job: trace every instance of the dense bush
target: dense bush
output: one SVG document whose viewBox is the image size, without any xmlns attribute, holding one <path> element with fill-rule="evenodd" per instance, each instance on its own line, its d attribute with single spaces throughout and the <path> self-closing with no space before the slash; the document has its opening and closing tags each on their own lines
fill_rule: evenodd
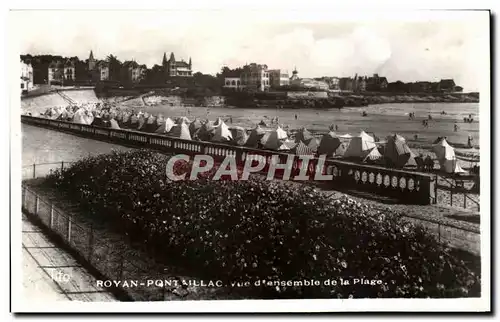
<svg viewBox="0 0 500 322">
<path fill-rule="evenodd" d="M 69 193 L 69 197 L 79 201 L 96 216 L 104 216 L 122 228 L 131 239 L 141 241 L 153 249 L 159 258 L 180 264 L 212 279 L 222 279 L 226 281 L 266 281 L 350 279 L 351 285 L 310 287 L 262 286 L 252 289 L 258 297 L 340 297 L 450 297 L 479 296 L 479 278 L 423 229 L 405 222 L 397 215 L 383 214 L 346 198 L 333 201 L 308 187 L 294 188 L 288 185 L 256 179 L 245 181 L 211 181 L 209 175 L 194 181 L 189 180 L 174 182 L 166 180 L 164 170 L 167 157 L 145 151 L 138 151 L 91 157 L 76 163 L 72 167 L 51 176 L 48 182 Z M 353 278 L 382 280 L 382 285 L 352 285 Z"/>
</svg>

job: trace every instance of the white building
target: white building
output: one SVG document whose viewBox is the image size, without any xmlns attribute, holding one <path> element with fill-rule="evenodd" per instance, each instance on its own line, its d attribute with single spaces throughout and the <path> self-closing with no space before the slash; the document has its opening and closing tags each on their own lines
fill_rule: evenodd
<svg viewBox="0 0 500 322">
<path fill-rule="evenodd" d="M 306 89 L 311 89 L 326 90 L 330 89 L 328 83 L 324 81 L 320 81 L 309 78 L 299 78 L 298 75 L 298 71 L 294 68 L 293 75 L 290 79 L 290 85 L 301 88 Z"/>
<path fill-rule="evenodd" d="M 289 75 L 288 71 L 280 69 L 272 69 L 274 70 L 269 70 L 270 84 L 270 86 L 274 88 L 278 88 L 282 86 L 286 86 L 290 85 L 290 82 Z"/>
<path fill-rule="evenodd" d="M 31 64 L 31 62 L 21 60 L 21 77 L 20 75 L 21 83 L 21 92 L 25 90 L 30 91 L 33 87 L 33 68 Z"/>
<path fill-rule="evenodd" d="M 109 64 L 108 62 L 102 60 L 97 63 L 97 68 L 99 72 L 99 80 L 103 81 L 108 80 L 109 80 L 110 75 Z"/>
<path fill-rule="evenodd" d="M 241 79 L 242 87 L 248 89 L 248 90 L 265 91 L 269 90 L 270 84 L 268 66 L 254 63 L 252 63 L 244 67 L 244 71 L 241 75 Z"/>
<path fill-rule="evenodd" d="M 224 86 L 222 87 L 229 89 L 231 89 L 237 91 L 242 89 L 241 81 L 240 77 L 225 77 Z"/>
<path fill-rule="evenodd" d="M 64 80 L 70 81 L 74 81 L 76 78 L 75 73 L 76 75 L 76 69 L 74 61 L 70 59 L 69 59 L 65 62 L 64 67 Z"/>
<path fill-rule="evenodd" d="M 48 80 L 49 84 L 52 84 L 61 85 L 63 81 L 64 77 L 64 65 L 62 62 L 58 61 L 53 61 L 49 64 L 48 71 Z"/>
</svg>

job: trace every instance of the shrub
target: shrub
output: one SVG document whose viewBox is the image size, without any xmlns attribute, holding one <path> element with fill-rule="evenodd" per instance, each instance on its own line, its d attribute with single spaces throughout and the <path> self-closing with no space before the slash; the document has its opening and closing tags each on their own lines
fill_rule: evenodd
<svg viewBox="0 0 500 322">
<path fill-rule="evenodd" d="M 452 297 L 479 296 L 480 279 L 460 260 L 443 247 L 424 229 L 406 222 L 396 214 L 382 213 L 346 198 L 333 201 L 308 187 L 292 186 L 254 178 L 247 181 L 210 181 L 210 175 L 200 176 L 199 180 L 167 181 L 163 172 L 168 157 L 145 151 L 115 153 L 84 159 L 71 167 L 50 177 L 48 182 L 68 192 L 70 197 L 81 202 L 93 214 L 111 221 L 133 240 L 144 242 L 161 259 L 182 265 L 212 279 L 223 279 L 228 283 L 232 281 L 272 281 L 272 287 L 254 287 L 255 294 L 260 297 L 286 298 L 411 297 Z M 350 285 L 308 287 L 275 285 L 275 281 L 338 280 L 351 280 Z M 382 285 L 352 284 L 355 278 L 369 280 L 382 280 Z M 180 164 L 181 168 L 190 165 Z"/>
</svg>

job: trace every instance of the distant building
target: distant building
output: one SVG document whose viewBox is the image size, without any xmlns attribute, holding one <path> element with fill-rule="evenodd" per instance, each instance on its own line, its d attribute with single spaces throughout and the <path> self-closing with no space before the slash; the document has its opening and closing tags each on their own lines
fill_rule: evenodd
<svg viewBox="0 0 500 322">
<path fill-rule="evenodd" d="M 286 86 L 290 85 L 290 82 L 289 75 L 288 71 L 280 69 L 271 69 L 273 70 L 269 70 L 269 75 L 270 87 L 274 88 L 278 88 L 282 86 Z"/>
<path fill-rule="evenodd" d="M 64 79 L 64 65 L 62 62 L 58 61 L 53 61 L 49 64 L 48 71 L 48 83 L 51 84 L 58 84 L 58 85 L 62 84 L 62 83 Z"/>
<path fill-rule="evenodd" d="M 365 92 L 367 89 L 368 78 L 365 76 L 358 77 L 358 75 L 356 74 L 353 80 L 352 90 L 356 92 Z"/>
<path fill-rule="evenodd" d="M 438 84 L 438 91 L 443 92 L 453 92 L 455 89 L 456 85 L 453 79 L 441 79 L 439 83 Z"/>
<path fill-rule="evenodd" d="M 110 79 L 110 72 L 109 63 L 106 61 L 101 60 L 96 63 L 96 69 L 98 70 L 99 76 L 99 80 L 102 81 L 106 81 Z"/>
<path fill-rule="evenodd" d="M 353 91 L 353 86 L 354 80 L 350 77 L 343 77 L 339 79 L 339 89 L 342 91 L 350 92 Z"/>
<path fill-rule="evenodd" d="M 292 76 L 290 79 L 290 85 L 296 87 L 304 89 L 308 89 L 327 90 L 329 89 L 329 86 L 327 82 L 322 80 L 318 80 L 310 78 L 302 78 L 298 77 L 298 72 L 296 68 L 295 68 Z"/>
<path fill-rule="evenodd" d="M 241 75 L 241 83 L 243 88 L 250 91 L 265 91 L 269 90 L 270 86 L 270 81 L 269 76 L 268 65 L 252 63 L 243 67 L 243 71 Z"/>
<path fill-rule="evenodd" d="M 162 66 L 165 72 L 167 77 L 192 77 L 192 61 L 190 57 L 189 62 L 185 62 L 184 60 L 176 61 L 175 58 L 173 51 L 167 61 L 165 52 L 162 61 Z"/>
<path fill-rule="evenodd" d="M 97 59 L 96 61 L 94 57 L 91 49 L 88 61 L 88 70 L 91 71 L 96 69 Z"/>
<path fill-rule="evenodd" d="M 76 78 L 76 66 L 75 62 L 71 59 L 68 59 L 64 64 L 64 80 L 67 81 L 74 81 Z"/>
<path fill-rule="evenodd" d="M 369 91 L 379 92 L 380 91 L 386 91 L 388 87 L 388 82 L 386 77 L 381 77 L 377 74 L 374 74 L 372 77 L 366 78 L 366 90 Z"/>
<path fill-rule="evenodd" d="M 31 90 L 33 86 L 33 68 L 31 62 L 31 61 L 26 60 L 25 62 L 22 58 L 20 62 L 21 64 L 21 73 L 20 78 L 21 86 L 20 84 L 21 92 L 26 90 L 27 91 Z"/>
<path fill-rule="evenodd" d="M 340 78 L 336 77 L 331 77 L 329 81 L 329 85 L 331 90 L 340 90 Z"/>
<path fill-rule="evenodd" d="M 241 81 L 240 77 L 230 76 L 229 77 L 225 77 L 224 84 L 224 88 L 233 90 L 237 91 L 241 91 L 242 90 Z"/>
<path fill-rule="evenodd" d="M 295 67 L 292 73 L 292 76 L 290 78 L 290 85 L 292 85 L 292 84 L 297 82 L 299 79 L 298 75 L 298 71 L 297 71 L 296 67 Z"/>
<path fill-rule="evenodd" d="M 416 82 L 407 84 L 409 85 L 409 90 L 414 93 L 428 93 L 432 91 L 432 84 L 431 82 L 423 81 L 420 81 Z"/>
<path fill-rule="evenodd" d="M 138 83 L 145 79 L 147 69 L 145 65 L 139 65 L 137 62 L 133 61 L 125 61 L 122 66 L 122 80 L 129 83 Z"/>
</svg>

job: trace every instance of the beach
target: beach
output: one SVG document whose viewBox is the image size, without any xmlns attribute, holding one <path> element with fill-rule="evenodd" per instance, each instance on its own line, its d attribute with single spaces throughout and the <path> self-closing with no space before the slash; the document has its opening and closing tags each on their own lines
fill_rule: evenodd
<svg viewBox="0 0 500 322">
<path fill-rule="evenodd" d="M 479 141 L 479 103 L 396 103 L 371 105 L 364 107 L 358 107 L 338 109 L 278 109 L 256 108 L 206 107 L 188 107 L 164 105 L 146 106 L 136 99 L 119 104 L 122 108 L 151 113 L 156 115 L 160 114 L 172 118 L 185 116 L 191 119 L 197 118 L 216 120 L 219 116 L 229 125 L 240 126 L 250 129 L 263 121 L 271 127 L 271 119 L 277 116 L 280 124 L 292 131 L 305 127 L 311 132 L 322 133 L 328 132 L 331 125 L 337 125 L 337 134 L 346 134 L 357 135 L 363 130 L 374 134 L 381 139 L 391 134 L 397 133 L 405 137 L 410 146 L 428 148 L 439 137 L 445 137 L 455 147 L 466 148 L 468 136 L 471 135 L 474 141 L 473 145 L 478 149 Z M 427 128 L 422 125 L 422 120 L 428 119 L 428 115 L 433 116 Z M 471 115 L 474 120 L 472 123 L 464 123 L 463 119 Z M 409 112 L 415 113 L 415 119 L 409 120 Z M 459 128 L 457 132 L 453 131 L 455 122 Z M 364 118 L 362 115 L 364 110 L 368 114 Z M 443 110 L 447 115 L 440 115 Z"/>
</svg>

